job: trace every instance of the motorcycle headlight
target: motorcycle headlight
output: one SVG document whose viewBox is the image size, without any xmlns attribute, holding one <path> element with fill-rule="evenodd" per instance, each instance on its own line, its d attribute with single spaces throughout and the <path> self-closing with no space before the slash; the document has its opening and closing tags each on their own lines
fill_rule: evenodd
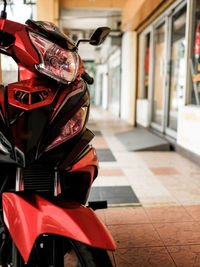
<svg viewBox="0 0 200 267">
<path fill-rule="evenodd" d="M 75 114 L 66 124 L 66 125 L 62 127 L 60 134 L 45 150 L 46 151 L 48 151 L 53 148 L 57 146 L 71 138 L 78 134 L 83 128 L 85 121 L 87 113 L 88 108 L 86 107 L 81 107 Z"/>
<path fill-rule="evenodd" d="M 66 50 L 45 38 L 35 32 L 29 31 L 29 35 L 31 40 L 33 44 L 37 50 L 40 56 L 40 64 L 36 64 L 35 67 L 38 71 L 62 83 L 66 83 L 74 81 L 76 76 L 79 62 L 78 55 L 76 52 L 74 52 Z"/>
</svg>

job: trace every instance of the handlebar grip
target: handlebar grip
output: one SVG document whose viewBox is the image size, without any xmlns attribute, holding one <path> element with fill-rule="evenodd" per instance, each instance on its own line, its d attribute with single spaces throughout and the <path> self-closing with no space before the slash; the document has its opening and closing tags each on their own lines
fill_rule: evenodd
<svg viewBox="0 0 200 267">
<path fill-rule="evenodd" d="M 94 83 L 94 79 L 86 72 L 85 72 L 80 76 L 89 84 L 93 84 Z"/>
</svg>

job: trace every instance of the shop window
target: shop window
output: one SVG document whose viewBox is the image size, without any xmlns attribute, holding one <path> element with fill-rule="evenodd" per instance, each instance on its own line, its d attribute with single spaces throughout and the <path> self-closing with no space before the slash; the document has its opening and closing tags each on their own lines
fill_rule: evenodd
<svg viewBox="0 0 200 267">
<path fill-rule="evenodd" d="M 144 72 L 143 83 L 143 98 L 148 98 L 149 84 L 149 66 L 150 50 L 150 33 L 148 33 L 147 35 L 146 33 L 145 40 L 145 46 L 144 63 L 144 70 L 143 74 Z"/>
<path fill-rule="evenodd" d="M 200 1 L 198 0 L 194 0 L 194 6 L 193 11 L 194 9 L 193 24 L 193 29 L 192 48 L 192 55 L 190 61 L 191 84 L 191 91 L 190 102 L 191 104 L 200 105 Z"/>
<path fill-rule="evenodd" d="M 164 112 L 163 103 L 163 97 L 165 82 L 165 60 L 166 56 L 165 51 L 165 23 L 163 23 L 160 25 L 155 29 L 154 36 L 155 41 L 154 46 L 154 80 L 153 93 L 152 114 L 152 122 L 156 123 L 160 125 L 162 124 L 163 116 Z"/>
<path fill-rule="evenodd" d="M 138 92 L 138 98 L 147 99 L 148 99 L 149 95 L 149 87 L 150 81 L 149 77 L 150 69 L 150 51 L 151 37 L 151 33 L 150 31 L 146 31 L 139 36 L 140 50 L 139 70 L 138 75 L 138 87 L 140 88 Z"/>
<path fill-rule="evenodd" d="M 186 51 L 186 41 L 185 37 L 186 21 L 186 7 L 182 8 L 172 16 L 172 24 L 171 33 L 172 31 L 171 43 L 170 68 L 170 82 L 169 97 L 168 116 L 168 120 L 167 127 L 173 130 L 177 131 L 177 121 L 178 111 L 180 107 L 184 105 L 185 78 L 186 76 L 186 61 L 185 57 Z"/>
</svg>

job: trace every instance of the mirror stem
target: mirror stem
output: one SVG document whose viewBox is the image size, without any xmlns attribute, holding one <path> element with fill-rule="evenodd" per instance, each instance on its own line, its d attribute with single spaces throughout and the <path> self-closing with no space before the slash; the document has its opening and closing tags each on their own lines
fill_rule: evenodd
<svg viewBox="0 0 200 267">
<path fill-rule="evenodd" d="M 2 19 L 6 19 L 7 17 L 6 8 L 7 4 L 6 0 L 4 0 L 4 7 L 2 11 L 1 10 L 0 18 Z"/>
<path fill-rule="evenodd" d="M 80 39 L 82 40 L 78 40 L 78 43 L 77 41 L 76 47 L 78 47 L 81 41 L 82 42 L 87 42 L 91 43 L 95 42 L 95 40 L 85 39 Z"/>
</svg>

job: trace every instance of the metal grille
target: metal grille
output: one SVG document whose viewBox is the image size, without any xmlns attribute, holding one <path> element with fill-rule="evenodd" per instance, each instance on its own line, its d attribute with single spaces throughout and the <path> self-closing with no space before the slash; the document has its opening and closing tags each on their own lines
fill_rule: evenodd
<svg viewBox="0 0 200 267">
<path fill-rule="evenodd" d="M 54 184 L 54 175 L 53 171 L 51 172 L 48 168 L 38 164 L 34 164 L 28 168 L 25 168 L 23 172 L 24 184 L 24 189 L 27 190 L 45 192 L 49 192 L 49 191 L 53 192 Z"/>
</svg>

